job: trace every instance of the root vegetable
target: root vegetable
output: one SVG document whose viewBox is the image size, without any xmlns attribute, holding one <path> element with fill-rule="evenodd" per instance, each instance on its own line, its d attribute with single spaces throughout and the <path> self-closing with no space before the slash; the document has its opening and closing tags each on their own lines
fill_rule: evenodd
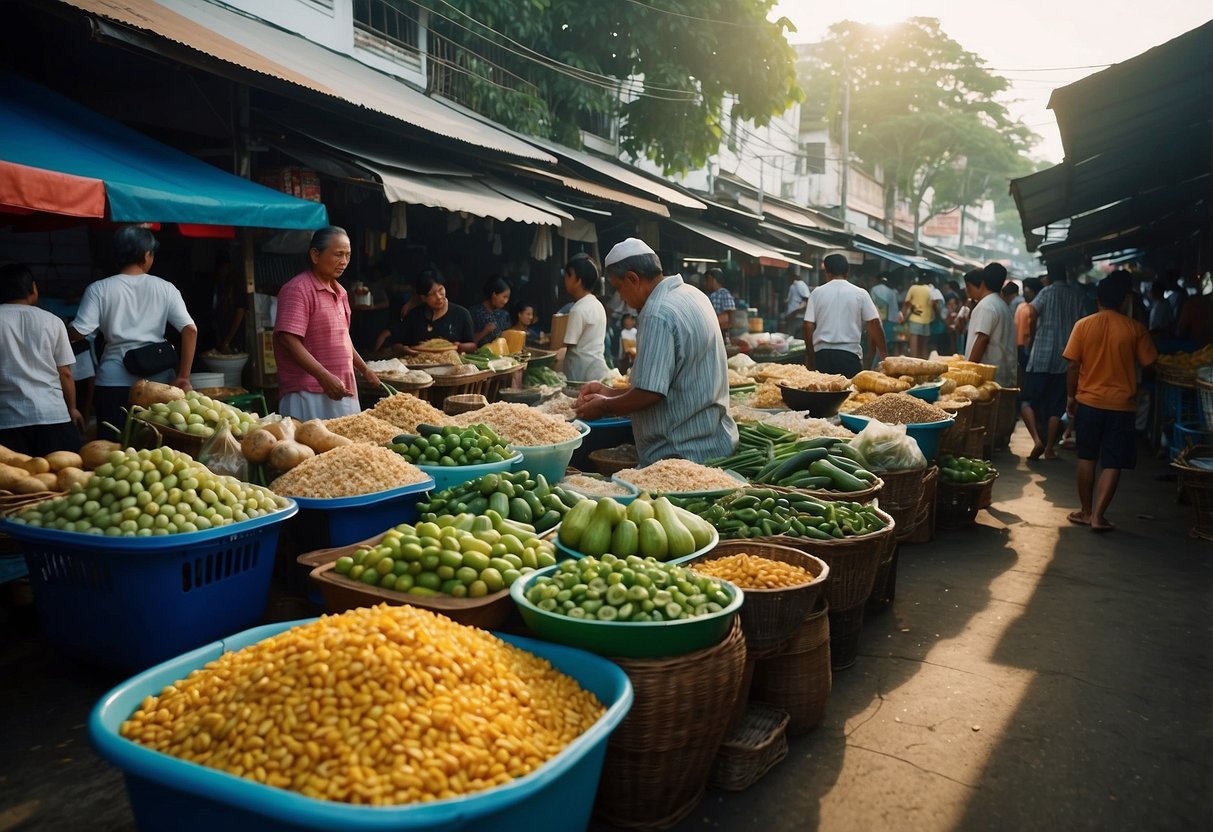
<svg viewBox="0 0 1213 832">
<path fill-rule="evenodd" d="M 268 429 L 260 428 L 250 432 L 241 440 L 241 450 L 246 459 L 255 463 L 263 463 L 267 461 L 279 440 Z"/>
<path fill-rule="evenodd" d="M 288 417 L 279 421 L 267 422 L 261 425 L 261 429 L 265 430 L 271 434 L 275 439 L 279 441 L 293 438 L 294 430 L 294 420 Z"/>
<path fill-rule="evenodd" d="M 85 471 L 78 467 L 67 467 L 58 471 L 57 478 L 57 490 L 64 491 L 70 490 L 73 485 L 78 483 L 82 485 L 86 484 L 92 476 L 91 472 Z"/>
<path fill-rule="evenodd" d="M 911 387 L 910 383 L 873 371 L 867 370 L 861 372 L 854 377 L 852 381 L 857 390 L 881 394 L 903 392 Z"/>
<path fill-rule="evenodd" d="M 269 460 L 270 466 L 279 471 L 287 471 L 293 468 L 305 460 L 315 456 L 315 452 L 309 446 L 290 440 L 284 440 L 276 443 L 270 453 Z"/>
<path fill-rule="evenodd" d="M 0 463 L 0 489 L 16 492 L 16 485 L 30 477 L 29 472 L 22 468 L 3 463 Z"/>
<path fill-rule="evenodd" d="M 36 476 L 27 476 L 14 484 L 8 489 L 17 494 L 32 494 L 44 492 L 50 489 Z"/>
<path fill-rule="evenodd" d="M 80 454 L 68 451 L 57 451 L 46 455 L 46 459 L 50 467 L 50 471 L 57 472 L 67 468 L 83 468 L 83 460 Z"/>
<path fill-rule="evenodd" d="M 44 490 L 53 491 L 58 490 L 58 476 L 54 473 L 41 473 L 32 476 L 43 485 Z"/>
<path fill-rule="evenodd" d="M 0 444 L 0 463 L 16 466 L 23 462 L 28 461 L 31 457 L 26 454 L 14 451 Z"/>
<path fill-rule="evenodd" d="M 30 474 L 37 474 L 48 473 L 51 469 L 49 462 L 44 457 L 33 457 L 23 463 L 18 463 L 18 467 L 25 469 Z"/>
<path fill-rule="evenodd" d="M 174 386 L 142 379 L 136 382 L 130 389 L 129 404 L 148 407 L 155 403 L 168 403 L 174 401 L 184 400 L 186 395 L 184 390 Z"/>
<path fill-rule="evenodd" d="M 80 455 L 83 469 L 90 471 L 107 462 L 110 453 L 121 450 L 119 443 L 105 440 L 94 440 L 87 443 L 81 448 Z"/>
<path fill-rule="evenodd" d="M 319 454 L 334 448 L 352 444 L 352 440 L 346 437 L 335 434 L 320 420 L 308 420 L 298 427 L 295 432 L 295 441 L 305 445 L 309 447 Z"/>
</svg>

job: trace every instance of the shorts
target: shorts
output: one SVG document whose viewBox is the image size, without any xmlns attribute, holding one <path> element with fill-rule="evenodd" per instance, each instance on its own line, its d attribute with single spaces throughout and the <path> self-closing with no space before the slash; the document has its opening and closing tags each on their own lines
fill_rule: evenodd
<svg viewBox="0 0 1213 832">
<path fill-rule="evenodd" d="M 1107 469 L 1132 470 L 1136 461 L 1135 412 L 1107 410 L 1081 404 L 1077 408 L 1075 426 L 1076 448 L 1077 458 L 1084 460 L 1099 460 L 1100 467 Z"/>
<path fill-rule="evenodd" d="M 907 324 L 909 335 L 920 336 L 929 336 L 931 333 L 931 323 L 917 323 L 911 322 Z"/>
<path fill-rule="evenodd" d="M 828 374 L 840 374 L 850 378 L 858 374 L 863 368 L 860 356 L 848 350 L 826 348 L 814 352 L 815 371 Z"/>
<path fill-rule="evenodd" d="M 1021 401 L 1030 405 L 1038 417 L 1059 418 L 1065 413 L 1067 396 L 1066 383 L 1066 373 L 1053 373 L 1025 372 Z"/>
</svg>

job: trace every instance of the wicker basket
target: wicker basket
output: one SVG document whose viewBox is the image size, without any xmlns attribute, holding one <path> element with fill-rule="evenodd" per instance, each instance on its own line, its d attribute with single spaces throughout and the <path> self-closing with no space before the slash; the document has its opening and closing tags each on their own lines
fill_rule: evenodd
<svg viewBox="0 0 1213 832">
<path fill-rule="evenodd" d="M 27 494 L 17 494 L 7 491 L 0 491 L 0 517 L 6 517 L 20 512 L 36 504 L 49 499 L 65 495 L 68 492 L 58 491 L 44 491 Z"/>
<path fill-rule="evenodd" d="M 594 812 L 599 818 L 615 826 L 627 828 L 662 829 L 675 825 L 690 814 L 702 799 L 714 760 L 727 729 L 727 720 L 738 694 L 746 661 L 745 642 L 739 623 L 735 623 L 726 639 L 714 647 L 686 655 L 660 659 L 615 659 L 616 663 L 627 673 L 634 689 L 633 707 L 608 741 Z"/>
<path fill-rule="evenodd" d="M 796 587 L 777 590 L 744 588 L 745 603 L 740 616 L 748 654 L 755 656 L 764 654 L 776 648 L 794 634 L 807 615 L 813 610 L 827 583 L 830 571 L 828 565 L 820 558 L 789 546 L 749 540 L 722 541 L 708 553 L 686 564 L 690 567 L 720 558 L 742 553 L 799 566 L 815 576 L 812 581 Z"/>
<path fill-rule="evenodd" d="M 866 611 L 870 614 L 880 613 L 891 607 L 895 599 L 898 558 L 898 547 L 896 539 L 891 539 L 888 546 L 888 551 L 879 564 L 877 569 L 872 591 L 866 603 Z"/>
<path fill-rule="evenodd" d="M 210 437 L 205 437 L 180 431 L 169 427 L 154 424 L 131 416 L 132 425 L 130 435 L 131 446 L 137 449 L 153 449 L 159 447 L 168 447 L 186 454 L 197 460 L 203 446 Z"/>
<path fill-rule="evenodd" d="M 935 529 L 938 475 L 938 467 L 933 467 L 924 478 L 920 513 L 913 528 L 903 537 L 898 539 L 908 543 L 923 543 L 933 541 Z"/>
<path fill-rule="evenodd" d="M 971 402 L 948 402 L 949 407 L 944 408 L 954 416 L 953 424 L 941 434 L 938 452 L 941 454 L 946 453 L 959 454 L 963 455 L 968 437 L 968 433 L 971 428 L 974 409 Z"/>
<path fill-rule="evenodd" d="M 1206 540 L 1213 540 L 1213 471 L 1197 468 L 1189 464 L 1189 460 L 1213 458 L 1213 445 L 1199 445 L 1186 448 L 1172 465 L 1179 473 L 1179 487 L 1186 491 L 1193 507 L 1195 522 L 1190 534 L 1194 537 Z"/>
<path fill-rule="evenodd" d="M 1158 378 L 1165 383 L 1173 386 L 1193 389 L 1196 385 L 1197 380 L 1196 367 L 1189 365 L 1181 365 L 1165 364 L 1161 362 L 1155 362 L 1155 367 Z"/>
<path fill-rule="evenodd" d="M 880 475 L 884 483 L 880 496 L 880 508 L 893 517 L 897 525 L 897 537 L 904 537 L 912 531 L 921 511 L 923 484 L 924 479 L 931 468 L 927 468 L 899 471 L 884 471 Z"/>
<path fill-rule="evenodd" d="M 487 383 L 493 374 L 490 370 L 476 373 L 461 375 L 451 375 L 435 376 L 432 385 L 417 392 L 418 398 L 427 401 L 435 407 L 441 409 L 446 399 L 452 395 L 486 393 Z"/>
<path fill-rule="evenodd" d="M 992 429 L 995 412 L 995 403 L 993 399 L 989 401 L 983 402 L 976 401 L 972 403 L 973 410 L 972 421 L 972 428 L 983 428 L 988 432 Z"/>
<path fill-rule="evenodd" d="M 1206 429 L 1213 432 L 1213 381 L 1209 381 L 1202 379 L 1198 379 L 1196 383 L 1196 387 L 1204 424 Z"/>
<path fill-rule="evenodd" d="M 442 409 L 447 415 L 452 416 L 481 409 L 489 405 L 489 400 L 484 394 L 476 393 L 448 395 L 442 405 Z"/>
<path fill-rule="evenodd" d="M 879 562 L 885 554 L 888 541 L 893 538 L 896 527 L 894 519 L 885 512 L 877 508 L 878 513 L 886 522 L 886 528 L 870 534 L 831 541 L 780 537 L 778 542 L 795 547 L 821 558 L 830 567 L 830 579 L 825 587 L 831 608 L 845 609 L 865 602 L 871 592 Z"/>
<path fill-rule="evenodd" d="M 994 423 L 992 433 L 992 443 L 995 449 L 1006 448 L 1013 433 L 1019 413 L 1018 403 L 1021 392 L 1020 388 L 1007 387 L 999 390 L 995 398 Z"/>
<path fill-rule="evenodd" d="M 593 464 L 597 472 L 602 475 L 609 476 L 623 470 L 637 467 L 639 458 L 633 457 L 630 461 L 615 459 L 604 455 L 607 451 L 616 449 L 599 449 L 588 454 L 588 458 Z"/>
<path fill-rule="evenodd" d="M 985 427 L 974 427 L 969 429 L 964 447 L 958 455 L 965 456 L 972 458 L 983 458 L 987 431 Z"/>
<path fill-rule="evenodd" d="M 751 786 L 787 756 L 788 750 L 786 729 L 790 720 L 789 714 L 769 705 L 754 703 L 747 708 L 739 727 L 726 737 L 715 759 L 709 778 L 709 786 L 728 791 L 741 791 Z"/>
<path fill-rule="evenodd" d="M 973 523 L 979 510 L 991 504 L 993 482 L 997 478 L 996 474 L 987 480 L 974 483 L 951 483 L 939 480 L 937 487 L 936 512 L 936 523 L 939 527 L 949 529 L 963 528 Z"/>
<path fill-rule="evenodd" d="M 830 660 L 832 670 L 845 670 L 853 666 L 857 660 L 860 638 L 866 610 L 866 598 L 865 601 L 846 609 L 836 610 L 832 607 L 829 611 Z"/>
<path fill-rule="evenodd" d="M 842 492 L 826 490 L 806 489 L 792 489 L 821 500 L 839 500 L 862 503 L 866 503 L 881 496 L 884 485 L 883 479 L 878 476 L 872 486 L 862 491 L 856 492 Z"/>
<path fill-rule="evenodd" d="M 757 661 L 750 693 L 754 700 L 773 705 L 788 713 L 790 718 L 787 730 L 788 735 L 800 735 L 812 730 L 822 719 L 832 688 L 828 604 L 823 597 L 816 609 L 806 618 L 797 632 L 775 656 Z"/>
</svg>

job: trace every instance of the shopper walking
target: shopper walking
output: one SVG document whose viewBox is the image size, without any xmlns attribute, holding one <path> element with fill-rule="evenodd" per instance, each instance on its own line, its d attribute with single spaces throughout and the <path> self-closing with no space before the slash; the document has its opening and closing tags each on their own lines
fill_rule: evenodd
<svg viewBox="0 0 1213 832">
<path fill-rule="evenodd" d="M 1043 288 L 1029 306 L 1032 335 L 1024 383 L 1021 416 L 1034 444 L 1028 459 L 1056 459 L 1056 446 L 1061 430 L 1061 418 L 1066 408 L 1066 378 L 1067 366 L 1063 351 L 1075 324 L 1085 313 L 1085 299 L 1081 291 L 1067 280 L 1061 272 Z"/>
<path fill-rule="evenodd" d="M 824 258 L 823 265 L 827 281 L 810 295 L 804 318 L 804 336 L 806 344 L 812 346 L 811 361 L 817 371 L 854 377 L 862 370 L 862 335 L 866 328 L 871 347 L 883 360 L 888 354 L 881 318 L 870 295 L 861 288 L 850 283 L 847 278 L 849 265 L 842 254 L 832 254 Z"/>
</svg>

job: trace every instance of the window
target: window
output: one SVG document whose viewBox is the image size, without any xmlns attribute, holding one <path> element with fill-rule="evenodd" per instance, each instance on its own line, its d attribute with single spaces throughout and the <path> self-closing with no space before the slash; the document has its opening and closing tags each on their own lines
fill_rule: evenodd
<svg viewBox="0 0 1213 832">
<path fill-rule="evenodd" d="M 395 46 L 415 50 L 418 45 L 418 21 L 419 11 L 416 4 L 407 0 L 353 0 L 353 17 L 356 28 L 382 38 Z"/>
</svg>

